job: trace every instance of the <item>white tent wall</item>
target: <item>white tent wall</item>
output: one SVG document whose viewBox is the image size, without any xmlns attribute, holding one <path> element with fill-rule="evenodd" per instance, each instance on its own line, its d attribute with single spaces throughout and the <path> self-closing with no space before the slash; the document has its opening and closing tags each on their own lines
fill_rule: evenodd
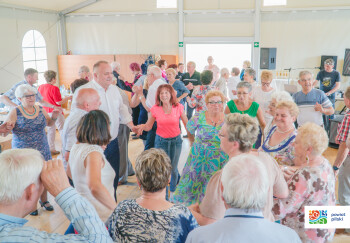
<svg viewBox="0 0 350 243">
<path fill-rule="evenodd" d="M 284 12 L 262 14 L 261 35 L 260 47 L 277 47 L 276 69 L 295 68 L 301 68 L 305 67 L 309 68 L 320 67 L 321 55 L 327 55 L 338 56 L 337 70 L 342 74 L 344 59 L 345 49 L 350 47 L 350 36 L 347 29 L 350 24 L 350 10 L 344 10 L 342 11 L 323 11 L 311 12 L 311 11 L 292 13 L 282 13 Z M 342 88 L 349 86 L 349 77 L 342 76 Z M 291 78 L 296 78 L 300 70 L 291 72 Z M 309 69 L 316 75 L 319 69 Z"/>
<path fill-rule="evenodd" d="M 70 17 L 66 19 L 66 24 L 68 48 L 74 54 L 146 54 L 151 53 L 176 55 L 178 51 L 177 45 L 178 39 L 178 16 L 175 14 L 153 14 L 150 16 L 146 15 L 124 16 L 125 15 L 116 16 L 98 16 L 90 17 L 80 16 Z"/>
<path fill-rule="evenodd" d="M 44 37 L 46 42 L 47 48 L 48 68 L 57 71 L 58 40 L 57 37 L 57 14 L 53 14 L 33 11 L 14 9 L 4 7 L 0 7 L 0 28 L 1 32 L 0 59 L 0 92 L 5 92 L 15 84 L 23 79 L 23 73 L 22 44 L 22 40 L 26 32 L 33 29 L 38 30 Z"/>
</svg>

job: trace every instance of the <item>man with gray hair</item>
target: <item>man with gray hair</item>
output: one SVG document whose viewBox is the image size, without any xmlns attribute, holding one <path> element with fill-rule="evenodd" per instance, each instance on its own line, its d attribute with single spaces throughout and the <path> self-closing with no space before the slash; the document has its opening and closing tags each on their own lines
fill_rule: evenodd
<svg viewBox="0 0 350 243">
<path fill-rule="evenodd" d="M 0 154 L 0 242 L 113 242 L 104 224 L 99 217 L 94 207 L 74 189 L 70 186 L 62 164 L 59 160 L 48 161 L 44 161 L 39 151 L 32 149 L 12 149 L 7 150 Z M 49 233 L 30 227 L 23 226 L 29 221 L 23 218 L 35 209 L 39 198 L 45 187 L 49 193 L 54 196 L 57 203 L 71 222 L 79 234 L 62 235 L 55 233 Z"/>
<path fill-rule="evenodd" d="M 0 102 L 3 103 L 8 106 L 14 108 L 21 104 L 21 102 L 17 99 L 15 95 L 15 91 L 17 87 L 23 84 L 28 84 L 32 86 L 37 82 L 38 78 L 38 71 L 32 68 L 29 68 L 25 70 L 24 75 L 24 80 L 17 83 L 9 90 L 2 95 L 0 97 Z M 57 107 L 53 105 L 44 100 L 40 93 L 38 92 L 37 92 L 35 97 L 36 101 L 40 103 L 43 106 L 51 108 Z"/>
<path fill-rule="evenodd" d="M 131 104 L 132 109 L 141 103 L 146 105 L 145 109 L 148 111 L 148 115 L 150 110 L 155 104 L 156 102 L 156 96 L 157 90 L 159 86 L 166 83 L 162 78 L 162 72 L 160 68 L 156 66 L 152 66 L 148 71 L 147 76 L 147 80 L 149 87 L 148 91 L 147 98 L 144 97 L 143 92 L 143 87 L 141 86 L 134 86 L 133 91 L 134 89 L 135 95 L 132 97 Z M 145 150 L 147 150 L 151 148 L 154 148 L 154 144 L 156 133 L 157 126 L 156 122 L 155 122 L 152 128 L 147 134 L 147 138 L 145 146 Z"/>
<path fill-rule="evenodd" d="M 232 158 L 225 166 L 222 172 L 221 183 L 221 189 L 226 210 L 224 218 L 210 225 L 200 227 L 192 231 L 188 236 L 186 241 L 187 243 L 206 242 L 243 242 L 247 243 L 252 242 L 268 243 L 273 242 L 279 243 L 288 242 L 301 242 L 296 232 L 289 228 L 264 219 L 262 211 L 266 203 L 269 188 L 268 173 L 263 163 L 256 156 L 248 154 L 243 154 Z"/>
<path fill-rule="evenodd" d="M 293 98 L 298 107 L 300 111 L 297 120 L 298 125 L 300 126 L 307 122 L 312 122 L 318 125 L 323 126 L 323 120 L 322 115 L 330 115 L 334 114 L 334 110 L 331 102 L 322 90 L 314 89 L 313 86 L 314 82 L 312 73 L 308 71 L 301 71 L 299 74 L 299 78 L 298 83 L 302 86 L 302 90 L 294 94 Z"/>
<path fill-rule="evenodd" d="M 97 91 L 91 88 L 86 88 L 84 89 L 80 89 L 77 91 L 76 102 L 76 108 L 71 110 L 71 111 L 65 122 L 62 132 L 62 150 L 61 154 L 63 155 L 63 159 L 65 167 L 66 167 L 69 158 L 69 154 L 72 147 L 77 141 L 76 134 L 77 127 L 80 120 L 83 116 L 92 110 L 98 110 L 101 104 L 100 97 Z"/>
</svg>

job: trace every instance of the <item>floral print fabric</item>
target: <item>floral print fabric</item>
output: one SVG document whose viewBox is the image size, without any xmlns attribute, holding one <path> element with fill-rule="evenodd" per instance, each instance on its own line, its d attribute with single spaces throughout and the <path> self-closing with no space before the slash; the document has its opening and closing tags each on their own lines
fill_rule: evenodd
<svg viewBox="0 0 350 243">
<path fill-rule="evenodd" d="M 332 241 L 334 234 L 334 229 L 304 229 L 305 206 L 335 206 L 335 177 L 331 166 L 325 158 L 323 163 L 317 166 L 312 167 L 308 166 L 301 167 L 288 182 L 288 186 L 290 191 L 288 198 L 284 199 L 274 199 L 274 206 L 272 210 L 277 221 L 279 218 L 282 224 L 288 226 L 296 231 L 303 242 L 313 242 L 318 243 Z"/>
<path fill-rule="evenodd" d="M 210 179 L 215 172 L 222 169 L 229 157 L 220 149 L 220 140 L 218 136 L 219 131 L 222 127 L 223 123 L 215 127 L 206 123 L 205 112 L 201 112 L 194 115 L 187 124 L 187 130 L 193 135 L 197 132 L 186 163 L 181 176 L 180 181 L 175 192 L 171 200 L 176 203 L 181 203 L 185 205 L 191 205 L 201 201 L 204 196 L 206 187 Z"/>
<path fill-rule="evenodd" d="M 208 85 L 202 85 L 200 86 L 195 88 L 188 103 L 190 107 L 195 108 L 196 108 L 196 112 L 204 111 L 208 110 L 207 109 L 205 101 L 205 96 L 211 89 L 212 91 L 212 87 Z"/>
</svg>

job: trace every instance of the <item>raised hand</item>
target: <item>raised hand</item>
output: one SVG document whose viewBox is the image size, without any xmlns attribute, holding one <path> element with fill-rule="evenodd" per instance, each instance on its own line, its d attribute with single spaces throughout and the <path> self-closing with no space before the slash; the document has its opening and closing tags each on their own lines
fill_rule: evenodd
<svg viewBox="0 0 350 243">
<path fill-rule="evenodd" d="M 314 107 L 315 111 L 318 111 L 322 113 L 324 112 L 324 110 L 321 104 L 320 104 L 316 102 L 315 106 Z"/>
</svg>

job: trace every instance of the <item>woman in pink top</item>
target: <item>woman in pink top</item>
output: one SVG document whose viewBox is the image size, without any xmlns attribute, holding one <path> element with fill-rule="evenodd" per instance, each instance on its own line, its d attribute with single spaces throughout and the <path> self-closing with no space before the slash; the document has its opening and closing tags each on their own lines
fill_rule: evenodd
<svg viewBox="0 0 350 243">
<path fill-rule="evenodd" d="M 156 103 L 150 110 L 151 115 L 148 119 L 147 123 L 139 126 L 139 133 L 144 130 L 149 131 L 152 127 L 155 121 L 157 122 L 157 126 L 155 144 L 155 148 L 163 149 L 171 159 L 172 168 L 170 186 L 170 191 L 174 193 L 178 180 L 179 174 L 177 168 L 179 158 L 182 146 L 182 143 L 180 127 L 180 118 L 183 121 L 185 128 L 188 120 L 186 115 L 184 112 L 184 106 L 177 102 L 176 93 L 172 86 L 168 84 L 163 84 L 158 87 L 156 97 Z"/>
</svg>

